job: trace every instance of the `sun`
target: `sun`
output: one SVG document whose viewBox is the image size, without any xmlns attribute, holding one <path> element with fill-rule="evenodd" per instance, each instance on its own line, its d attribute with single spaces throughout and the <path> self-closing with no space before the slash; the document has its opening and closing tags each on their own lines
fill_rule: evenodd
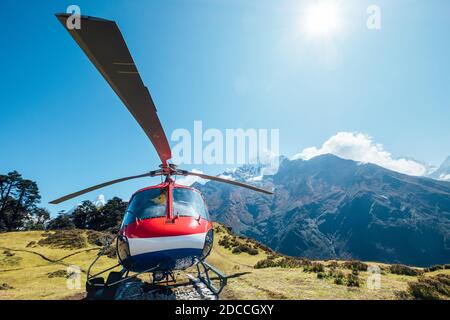
<svg viewBox="0 0 450 320">
<path fill-rule="evenodd" d="M 335 2 L 331 1 L 323 1 L 314 4 L 307 8 L 306 13 L 303 19 L 304 25 L 305 30 L 308 35 L 315 36 L 329 36 L 335 33 L 339 30 L 340 26 L 339 11 L 337 6 Z"/>
</svg>

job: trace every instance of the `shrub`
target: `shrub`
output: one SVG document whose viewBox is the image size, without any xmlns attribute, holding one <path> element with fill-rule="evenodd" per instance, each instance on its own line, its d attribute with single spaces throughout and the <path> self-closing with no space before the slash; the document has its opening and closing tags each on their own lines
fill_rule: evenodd
<svg viewBox="0 0 450 320">
<path fill-rule="evenodd" d="M 323 272 L 319 272 L 318 274 L 317 272 L 317 278 L 320 279 L 324 279 L 328 277 L 327 273 Z"/>
<path fill-rule="evenodd" d="M 260 249 L 265 252 L 269 254 L 274 254 L 274 252 L 268 247 L 256 241 L 251 241 L 254 242 L 255 247 Z"/>
<path fill-rule="evenodd" d="M 254 267 L 256 269 L 269 268 L 274 267 L 278 267 L 277 262 L 272 259 L 265 259 L 257 262 Z"/>
<path fill-rule="evenodd" d="M 87 231 L 87 239 L 88 243 L 94 245 L 98 246 L 103 247 L 109 242 L 110 242 L 114 239 L 114 235 L 108 232 L 104 232 L 98 231 L 91 230 Z M 115 243 L 111 243 L 110 247 L 105 251 L 105 255 L 109 257 L 110 258 L 116 258 L 116 248 Z"/>
<path fill-rule="evenodd" d="M 30 242 L 25 246 L 28 247 L 34 247 L 38 244 L 37 243 L 36 241 L 32 241 Z"/>
<path fill-rule="evenodd" d="M 315 266 L 313 269 L 312 264 L 310 260 L 306 259 L 298 259 L 290 257 L 285 257 L 279 260 L 275 260 L 276 256 L 270 255 L 266 259 L 259 261 L 255 266 L 255 268 L 279 267 L 284 268 L 301 268 L 299 267 L 310 268 L 311 266 L 311 272 L 321 272 L 320 267 Z M 321 263 L 315 263 L 319 265 Z M 323 264 L 322 267 L 323 269 Z"/>
<path fill-rule="evenodd" d="M 352 273 L 347 275 L 347 286 L 352 287 L 359 287 L 360 285 L 360 280 L 358 276 Z"/>
<path fill-rule="evenodd" d="M 248 245 L 244 244 L 243 245 L 239 245 L 233 248 L 232 253 L 238 254 L 242 252 L 248 253 L 248 254 L 252 255 L 256 255 L 258 254 L 258 250 Z"/>
<path fill-rule="evenodd" d="M 426 272 L 431 272 L 439 270 L 443 270 L 450 269 L 450 264 L 447 264 L 443 265 L 436 265 L 429 267 L 423 270 Z"/>
<path fill-rule="evenodd" d="M 337 261 L 333 261 L 329 263 L 328 266 L 332 269 L 336 269 L 340 266 L 339 265 Z"/>
<path fill-rule="evenodd" d="M 219 244 L 220 245 L 227 249 L 233 248 L 238 246 L 240 245 L 238 241 L 233 237 L 226 235 L 218 242 Z"/>
<path fill-rule="evenodd" d="M 307 265 L 303 267 L 304 272 L 316 272 L 314 273 L 324 272 L 325 270 L 324 265 L 320 263 L 314 262 L 310 265 Z"/>
<path fill-rule="evenodd" d="M 39 240 L 38 244 L 42 246 L 49 246 L 54 248 L 69 249 L 78 249 L 83 248 L 87 246 L 86 240 L 81 230 L 59 230 L 54 232 L 47 232 L 43 234 L 43 239 Z"/>
<path fill-rule="evenodd" d="M 450 275 L 443 274 L 439 274 L 432 277 L 423 277 L 419 278 L 417 282 L 410 282 L 408 285 L 408 291 L 414 299 L 423 300 L 446 300 L 450 299 Z"/>
<path fill-rule="evenodd" d="M 305 261 L 302 259 L 297 259 L 289 257 L 285 257 L 280 260 L 279 259 L 278 265 L 283 268 L 299 268 L 305 265 Z"/>
<path fill-rule="evenodd" d="M 344 266 L 349 269 L 352 270 L 363 271 L 367 271 L 368 267 L 368 265 L 367 264 L 360 261 L 355 260 L 351 260 L 344 263 Z"/>
<path fill-rule="evenodd" d="M 389 269 L 392 274 L 404 275 L 411 276 L 415 276 L 422 275 L 423 273 L 423 271 L 419 269 L 409 267 L 405 265 L 397 264 L 393 264 L 395 265 L 391 265 Z"/>
<path fill-rule="evenodd" d="M 345 283 L 345 276 L 343 272 L 342 271 L 330 270 L 328 273 L 328 277 L 330 277 L 334 278 L 334 283 L 338 285 L 344 285 Z"/>
<path fill-rule="evenodd" d="M 334 283 L 338 285 L 344 285 L 345 283 L 344 278 L 335 278 Z"/>
<path fill-rule="evenodd" d="M 69 274 L 64 270 L 56 270 L 58 271 L 51 272 L 47 274 L 48 278 L 54 278 L 58 277 L 63 278 L 68 278 L 69 276 Z"/>
<path fill-rule="evenodd" d="M 87 232 L 87 240 L 89 244 L 100 246 L 104 246 L 109 242 L 115 237 L 113 234 L 107 232 L 103 232 L 90 230 L 88 231 Z"/>
</svg>

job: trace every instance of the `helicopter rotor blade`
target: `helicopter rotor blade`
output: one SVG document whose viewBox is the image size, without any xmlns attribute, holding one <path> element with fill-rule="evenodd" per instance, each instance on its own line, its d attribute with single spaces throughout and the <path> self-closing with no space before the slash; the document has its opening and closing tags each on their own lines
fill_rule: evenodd
<svg viewBox="0 0 450 320">
<path fill-rule="evenodd" d="M 216 176 L 211 176 L 203 174 L 191 172 L 183 170 L 181 170 L 177 171 L 182 175 L 187 175 L 196 176 L 205 179 L 230 184 L 241 187 L 249 189 L 267 194 L 271 195 L 274 193 L 273 192 L 263 189 L 256 187 L 252 185 L 236 181 L 218 177 Z"/>
<path fill-rule="evenodd" d="M 58 204 L 71 199 L 98 189 L 118 183 L 134 179 L 146 177 L 153 177 L 161 174 L 161 173 L 160 169 L 156 171 L 152 171 L 144 174 L 126 177 L 110 181 L 93 186 L 73 193 L 64 196 L 50 202 L 48 203 L 53 204 Z"/>
<path fill-rule="evenodd" d="M 99 18 L 81 16 L 81 25 L 80 29 L 68 28 L 67 22 L 70 14 L 57 14 L 56 16 L 84 52 L 116 93 L 142 128 L 154 146 L 163 164 L 166 165 L 171 156 L 171 150 L 168 141 L 158 117 L 156 108 L 154 104 L 148 88 L 144 85 L 139 73 L 123 37 L 118 27 L 115 22 Z"/>
</svg>

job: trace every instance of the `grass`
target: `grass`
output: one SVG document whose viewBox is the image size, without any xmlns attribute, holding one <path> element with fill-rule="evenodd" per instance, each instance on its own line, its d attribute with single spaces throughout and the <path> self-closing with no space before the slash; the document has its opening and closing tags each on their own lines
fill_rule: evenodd
<svg viewBox="0 0 450 320">
<path fill-rule="evenodd" d="M 69 266 L 74 265 L 85 271 L 98 252 L 99 247 L 88 243 L 86 232 L 79 232 L 83 238 L 83 247 L 79 249 L 79 237 L 74 243 L 77 248 L 71 248 L 66 242 L 59 247 L 44 241 L 44 245 L 26 246 L 33 242 L 37 243 L 41 240 L 49 239 L 48 235 L 41 231 L 34 231 L 30 232 L 13 232 L 0 234 L 0 285 L 6 284 L 14 289 L 0 290 L 0 299 L 62 299 L 84 293 L 84 284 L 86 280 L 86 274 L 81 272 L 81 288 L 72 290 L 67 289 L 67 278 L 54 275 L 62 275 L 62 272 L 67 272 Z M 94 271 L 116 264 L 116 260 L 103 257 Z M 11 263 L 11 258 L 16 258 L 16 262 Z M 13 256 L 8 256 L 12 252 Z"/>
<path fill-rule="evenodd" d="M 410 285 L 426 283 L 415 287 L 417 293 L 436 281 L 425 281 L 440 274 L 450 275 L 450 270 L 441 268 L 416 276 L 390 273 L 390 265 L 380 263 L 351 261 L 313 261 L 297 259 L 280 255 L 250 239 L 235 236 L 227 229 L 220 225 L 215 225 L 214 247 L 208 261 L 229 276 L 228 283 L 221 295 L 220 299 L 385 299 L 412 298 Z M 70 248 L 67 242 L 57 247 L 51 242 L 38 244 L 40 240 L 50 238 L 41 231 L 0 233 L 0 299 L 66 299 L 84 293 L 85 272 L 81 274 L 81 288 L 73 290 L 67 289 L 67 266 L 76 265 L 85 271 L 96 256 L 103 242 L 101 235 L 83 231 L 77 231 L 77 248 Z M 365 266 L 377 266 L 382 270 L 381 279 L 381 288 L 377 290 L 370 290 L 367 285 L 367 280 L 371 275 Z M 115 258 L 102 257 L 94 272 L 116 264 Z M 274 261 L 274 267 L 254 268 L 261 261 Z M 255 249 L 250 252 L 234 250 L 238 246 Z M 338 273 L 342 279 L 342 284 L 335 284 Z M 355 285 L 356 276 L 359 286 L 347 286 L 350 278 L 351 285 Z M 66 233 L 62 238 L 68 238 Z M 228 246 L 219 245 L 219 242 Z"/>
<path fill-rule="evenodd" d="M 243 242 L 247 241 L 237 238 L 231 239 L 232 234 L 225 228 L 216 224 L 215 244 L 208 261 L 229 275 L 239 275 L 229 279 L 220 299 L 358 299 L 369 300 L 386 299 L 390 300 L 404 297 L 400 293 L 407 293 L 409 283 L 417 280 L 418 276 L 400 275 L 389 273 L 390 265 L 376 262 L 340 261 L 310 261 L 311 265 L 317 266 L 320 264 L 324 266 L 324 273 L 319 276 L 324 278 L 319 279 L 317 275 L 321 273 L 321 267 L 313 267 L 314 271 L 305 273 L 303 265 L 308 265 L 307 259 L 302 260 L 296 259 L 299 263 L 294 263 L 290 257 L 285 257 L 260 249 L 257 255 L 250 255 L 246 253 L 233 254 L 231 250 L 219 245 L 219 241 L 228 236 L 226 243 Z M 377 290 L 368 289 L 367 280 L 372 274 L 366 270 L 368 266 L 377 267 L 381 270 L 381 288 Z M 333 270 L 343 274 L 343 285 L 334 284 L 335 277 L 327 275 Z M 254 266 L 261 261 L 267 261 L 264 263 L 279 265 L 275 267 L 266 267 L 255 269 Z M 430 277 L 439 273 L 450 274 L 450 270 L 441 270 L 429 273 Z M 348 286 L 349 278 L 351 285 L 355 285 L 355 270 L 357 270 L 359 286 Z"/>
</svg>

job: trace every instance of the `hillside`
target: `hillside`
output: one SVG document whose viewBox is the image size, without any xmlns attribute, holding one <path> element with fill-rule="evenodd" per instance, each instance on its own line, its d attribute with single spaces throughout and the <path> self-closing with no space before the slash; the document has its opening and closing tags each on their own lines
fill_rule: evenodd
<svg viewBox="0 0 450 320">
<path fill-rule="evenodd" d="M 208 182 L 204 185 L 197 184 L 193 185 L 204 194 L 211 214 L 216 221 L 232 226 L 236 232 L 254 238 L 275 250 L 288 255 L 318 259 L 354 259 L 409 264 L 423 267 L 450 262 L 450 183 L 426 178 L 414 177 L 402 174 L 371 164 L 364 164 L 330 155 L 322 155 L 309 160 L 283 160 L 276 174 L 263 176 L 259 184 L 267 188 L 273 186 L 275 193 L 272 197 L 214 182 Z M 241 172 L 237 178 L 244 176 Z"/>
<path fill-rule="evenodd" d="M 408 298 L 407 290 L 409 282 L 416 282 L 419 276 L 412 276 L 393 274 L 390 265 L 377 263 L 367 263 L 381 268 L 381 290 L 369 290 L 365 283 L 370 274 L 366 271 L 352 271 L 351 269 L 364 269 L 364 264 L 352 263 L 344 261 L 314 261 L 295 259 L 278 255 L 253 240 L 236 236 L 221 225 L 216 225 L 215 245 L 212 253 L 207 260 L 229 276 L 228 284 L 221 295 L 220 299 L 389 299 Z M 84 297 L 84 288 L 85 274 L 82 273 L 81 289 L 68 290 L 66 286 L 67 265 L 78 265 L 84 272 L 95 257 L 100 247 L 95 244 L 98 236 L 85 231 L 57 232 L 57 241 L 41 231 L 32 232 L 13 232 L 0 234 L 0 299 L 80 299 Z M 450 270 L 437 270 L 423 274 L 424 279 L 432 279 L 438 274 L 450 275 Z M 104 257 L 98 268 L 113 265 L 116 260 Z M 422 273 L 423 269 L 407 268 L 406 270 Z M 359 282 L 359 287 L 349 286 L 349 278 L 352 283 Z M 256 264 L 265 268 L 255 268 Z M 269 263 L 277 266 L 267 267 Z M 179 279 L 185 276 L 180 273 Z M 46 238 L 53 241 L 45 241 Z"/>
</svg>

